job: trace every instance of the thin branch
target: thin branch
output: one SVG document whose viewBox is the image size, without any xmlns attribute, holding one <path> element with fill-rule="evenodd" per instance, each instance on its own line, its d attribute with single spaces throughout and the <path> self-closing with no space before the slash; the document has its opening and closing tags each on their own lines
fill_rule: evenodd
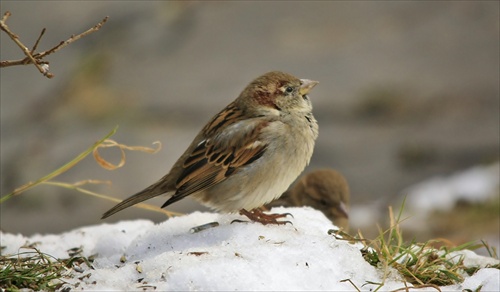
<svg viewBox="0 0 500 292">
<path fill-rule="evenodd" d="M 41 59 L 42 58 L 59 50 L 73 42 L 87 35 L 99 30 L 109 18 L 107 15 L 104 19 L 93 27 L 89 29 L 84 32 L 77 35 L 72 35 L 68 40 L 60 42 L 59 44 L 52 48 L 44 52 L 35 55 L 36 57 Z"/>
<path fill-rule="evenodd" d="M 35 49 L 37 48 L 40 41 L 46 30 L 46 28 L 43 28 L 40 34 L 33 47 L 31 51 L 31 53 L 33 53 L 37 50 Z"/>
<path fill-rule="evenodd" d="M 34 64 L 41 73 L 48 78 L 52 78 L 54 75 L 48 72 L 49 68 L 49 62 L 43 60 L 43 58 L 63 48 L 71 43 L 100 29 L 108 19 L 108 15 L 100 22 L 91 28 L 77 35 L 73 35 L 65 41 L 62 41 L 58 44 L 50 49 L 40 53 L 34 53 L 41 39 L 45 32 L 45 28 L 42 30 L 31 51 L 20 41 L 18 36 L 13 33 L 6 24 L 6 22 L 11 13 L 7 11 L 0 21 L 0 27 L 21 49 L 26 56 L 25 59 L 0 61 L 0 68 L 19 65 Z"/>
<path fill-rule="evenodd" d="M 43 75 L 49 78 L 53 78 L 53 74 L 49 73 L 48 71 L 48 67 L 42 67 L 35 59 L 32 55 L 28 48 L 20 41 L 18 36 L 11 32 L 9 28 L 4 21 L 4 19 L 7 19 L 11 14 L 11 13 L 7 11 L 4 15 L 3 19 L 0 22 L 0 28 L 9 35 L 10 38 L 14 41 L 27 57 L 27 59 L 31 61 Z M 4 67 L 4 61 L 1 62 L 1 67 Z M 28 64 L 25 62 L 23 62 L 23 64 Z"/>
<path fill-rule="evenodd" d="M 5 23 L 7 21 L 8 17 L 12 16 L 11 15 L 11 14 L 8 10 L 4 15 L 1 21 L 1 22 Z"/>
</svg>

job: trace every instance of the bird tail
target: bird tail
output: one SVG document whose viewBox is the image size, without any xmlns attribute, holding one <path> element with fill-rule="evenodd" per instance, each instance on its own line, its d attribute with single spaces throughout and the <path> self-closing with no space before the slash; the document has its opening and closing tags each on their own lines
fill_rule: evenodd
<svg viewBox="0 0 500 292">
<path fill-rule="evenodd" d="M 135 194 L 119 203 L 107 211 L 102 215 L 101 219 L 104 219 L 122 210 L 139 203 L 152 198 L 160 195 L 167 192 L 157 184 L 153 184 L 153 185 Z"/>
</svg>

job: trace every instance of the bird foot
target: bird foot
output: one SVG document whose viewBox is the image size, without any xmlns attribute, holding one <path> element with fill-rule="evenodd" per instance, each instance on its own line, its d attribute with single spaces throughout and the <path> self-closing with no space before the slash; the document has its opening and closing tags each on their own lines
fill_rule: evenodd
<svg viewBox="0 0 500 292">
<path fill-rule="evenodd" d="M 258 222 L 264 225 L 270 224 L 283 225 L 289 223 L 293 225 L 290 221 L 279 221 L 276 219 L 284 218 L 288 216 L 289 214 L 293 219 L 293 215 L 289 213 L 275 214 L 269 214 L 263 213 L 263 211 L 259 209 L 254 209 L 250 211 L 248 211 L 244 209 L 242 209 L 239 213 L 247 217 L 252 221 L 254 222 Z M 234 220 L 230 223 L 239 222 L 244 222 L 246 221 L 238 220 Z"/>
</svg>

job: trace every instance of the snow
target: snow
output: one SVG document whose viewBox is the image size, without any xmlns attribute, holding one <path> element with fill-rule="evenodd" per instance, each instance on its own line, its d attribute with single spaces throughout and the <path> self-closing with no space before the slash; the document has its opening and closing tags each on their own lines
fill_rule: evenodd
<svg viewBox="0 0 500 292">
<path fill-rule="evenodd" d="M 500 285 L 500 277 L 498 269 L 488 268 L 479 270 L 473 277 L 468 278 L 463 282 L 462 287 L 463 290 L 478 291 L 499 291 Z M 478 287 L 482 289 L 478 290 Z"/>
<path fill-rule="evenodd" d="M 497 163 L 489 166 L 476 166 L 471 168 L 446 177 L 434 177 L 412 186 L 403 191 L 403 194 L 407 194 L 407 206 L 420 212 L 425 213 L 434 210 L 448 211 L 452 209 L 457 201 L 462 200 L 473 203 L 478 202 L 483 202 L 494 196 L 498 196 L 500 181 L 500 164 Z"/>
<path fill-rule="evenodd" d="M 403 280 L 394 270 L 384 276 L 384 270 L 370 265 L 363 259 L 360 250 L 361 246 L 328 235 L 328 230 L 335 228 L 321 212 L 305 207 L 301 208 L 274 208 L 272 212 L 293 214 L 293 218 L 289 218 L 293 225 L 264 225 L 257 223 L 230 223 L 235 219 L 245 219 L 236 214 L 196 213 L 169 219 L 159 224 L 144 220 L 124 221 L 118 223 L 84 227 L 58 235 L 36 235 L 29 237 L 1 232 L 1 246 L 6 246 L 3 255 L 14 254 L 24 250 L 23 245 L 34 243 L 40 251 L 61 258 L 68 258 L 67 250 L 76 247 L 82 247 L 84 256 L 97 254 L 92 269 L 83 265 L 83 273 L 74 272 L 67 285 L 74 290 L 154 290 L 158 291 L 189 290 L 261 290 L 274 291 L 293 290 L 372 291 L 378 288 L 378 283 L 383 283 L 381 292 L 405 287 Z M 483 268 L 460 284 L 442 288 L 447 291 L 475 290 L 481 286 L 483 291 L 500 291 L 500 269 Z M 461 253 L 469 263 L 483 267 L 487 264 L 497 264 L 498 260 L 479 256 L 471 251 Z M 190 228 L 215 221 L 221 225 L 191 234 Z M 430 287 L 417 290 L 421 291 L 436 291 Z"/>
</svg>

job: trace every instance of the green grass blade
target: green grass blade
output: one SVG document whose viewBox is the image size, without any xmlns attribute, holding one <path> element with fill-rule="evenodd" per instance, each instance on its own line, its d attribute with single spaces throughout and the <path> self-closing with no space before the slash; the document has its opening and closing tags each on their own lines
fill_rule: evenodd
<svg viewBox="0 0 500 292">
<path fill-rule="evenodd" d="M 107 139 L 115 134 L 118 128 L 117 125 L 114 129 L 103 138 L 95 143 L 90 147 L 76 157 L 72 160 L 49 174 L 33 182 L 30 182 L 14 190 L 13 192 L 1 197 L 0 200 L 0 204 L 1 204 L 14 196 L 18 195 L 38 185 L 43 182 L 50 180 L 65 172 L 71 168 L 78 163 L 93 151 L 97 147 Z"/>
</svg>

